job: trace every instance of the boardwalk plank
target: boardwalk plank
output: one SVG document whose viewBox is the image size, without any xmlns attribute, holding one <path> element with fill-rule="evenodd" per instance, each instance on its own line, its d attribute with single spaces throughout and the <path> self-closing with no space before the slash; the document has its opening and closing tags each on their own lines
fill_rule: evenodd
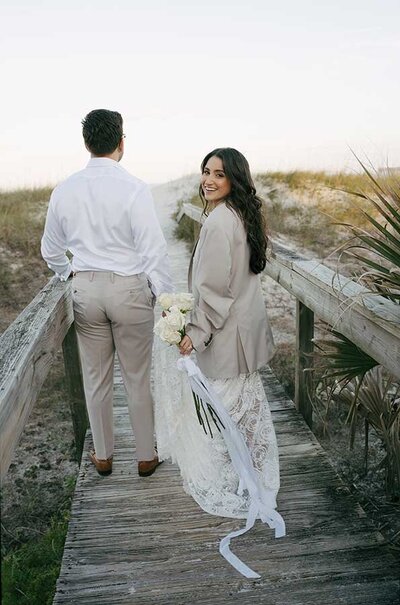
<svg viewBox="0 0 400 605">
<path fill-rule="evenodd" d="M 117 414 L 115 469 L 110 477 L 100 478 L 85 458 L 81 468 L 55 604 L 105 605 L 120 604 L 170 604 L 203 605 L 235 603 L 270 603 L 274 605 L 358 604 L 366 605 L 379 603 L 394 605 L 399 597 L 398 563 L 359 505 L 338 480 L 323 451 L 308 429 L 297 435 L 297 442 L 282 447 L 282 488 L 279 499 L 279 509 L 287 521 L 288 537 L 275 541 L 271 532 L 258 522 L 250 534 L 235 540 L 234 551 L 262 574 L 262 580 L 250 581 L 240 578 L 218 554 L 218 539 L 243 522 L 206 515 L 182 489 L 178 468 L 165 462 L 151 478 L 141 480 L 136 473 L 133 442 L 126 411 L 120 408 Z M 283 424 L 277 440 L 288 441 L 298 422 L 288 423 L 289 436 Z M 277 388 L 272 375 L 268 373 L 266 387 Z"/>
</svg>

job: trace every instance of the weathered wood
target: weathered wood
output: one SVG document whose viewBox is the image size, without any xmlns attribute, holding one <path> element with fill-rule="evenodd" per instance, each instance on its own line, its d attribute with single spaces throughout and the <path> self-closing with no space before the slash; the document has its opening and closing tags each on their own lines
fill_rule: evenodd
<svg viewBox="0 0 400 605">
<path fill-rule="evenodd" d="M 0 452 L 1 478 L 6 474 L 15 447 L 22 432 L 30 412 L 50 368 L 55 354 L 59 349 L 73 319 L 69 285 L 53 278 L 0 337 Z"/>
<path fill-rule="evenodd" d="M 370 292 L 348 278 L 337 274 L 317 261 L 294 260 L 281 254 L 276 254 L 267 264 L 265 272 L 285 288 L 319 317 L 348 338 L 386 368 L 395 376 L 400 378 L 400 307 L 392 302 Z"/>
<path fill-rule="evenodd" d="M 89 425 L 82 378 L 78 345 L 74 322 L 70 327 L 63 341 L 63 352 L 66 377 L 69 395 L 69 399 L 74 432 L 76 452 L 79 462 L 81 458 L 87 429 Z"/>
<path fill-rule="evenodd" d="M 198 207 L 191 204 L 183 203 L 176 217 L 176 221 L 179 223 L 184 217 L 187 217 L 193 219 L 192 224 L 193 228 L 192 236 L 193 234 L 193 240 L 195 243 L 198 239 L 202 222 L 203 222 L 205 217 L 202 212 L 202 209 Z"/>
<path fill-rule="evenodd" d="M 201 208 L 192 204 L 187 203 L 183 203 L 179 213 L 176 220 L 179 222 L 185 215 L 197 222 L 200 223 L 203 221 L 204 217 Z"/>
<path fill-rule="evenodd" d="M 266 526 L 258 522 L 250 533 L 232 542 L 232 550 L 261 574 L 260 581 L 246 580 L 231 568 L 218 553 L 218 541 L 231 530 L 243 526 L 243 521 L 206 515 L 183 490 L 181 477 L 176 466 L 165 463 L 149 479 L 140 479 L 137 474 L 133 441 L 122 383 L 117 379 L 115 394 L 116 445 L 113 474 L 105 478 L 99 477 L 85 455 L 82 462 L 54 605 L 215 605 L 269 603 L 276 605 L 336 605 L 341 602 L 347 605 L 394 605 L 399 592 L 398 558 L 394 557 L 359 505 L 335 475 L 325 453 L 271 372 L 267 370 L 262 375 L 270 403 L 280 449 L 281 483 L 279 509 L 287 523 L 287 537 L 277 540 Z"/>
<path fill-rule="evenodd" d="M 296 357 L 295 380 L 295 405 L 302 415 L 310 428 L 312 427 L 312 379 L 310 370 L 313 364 L 312 360 L 314 328 L 314 313 L 298 300 L 296 302 Z"/>
</svg>

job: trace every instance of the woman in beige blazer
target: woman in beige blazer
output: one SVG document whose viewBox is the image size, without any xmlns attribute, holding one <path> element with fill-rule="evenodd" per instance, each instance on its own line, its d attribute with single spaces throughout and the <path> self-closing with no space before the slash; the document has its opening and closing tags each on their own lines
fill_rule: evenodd
<svg viewBox="0 0 400 605">
<path fill-rule="evenodd" d="M 245 437 L 251 452 L 254 465 L 266 487 L 276 493 L 279 488 L 279 466 L 277 444 L 268 404 L 258 370 L 267 364 L 273 354 L 274 344 L 266 313 L 259 276 L 266 264 L 267 238 L 261 199 L 257 196 L 247 160 L 239 151 L 231 148 L 218 148 L 207 154 L 201 165 L 202 177 L 199 191 L 207 217 L 203 225 L 189 268 L 189 284 L 194 296 L 194 308 L 184 336 L 179 346 L 181 354 L 188 355 L 195 351 L 197 363 Z M 201 506 L 209 512 L 223 516 L 244 517 L 247 513 L 246 495 L 238 493 L 237 478 L 229 462 L 229 458 L 216 441 L 208 447 L 213 448 L 213 480 L 188 481 L 188 490 Z"/>
<path fill-rule="evenodd" d="M 191 341 L 188 346 L 193 346 L 197 353 L 198 364 L 205 375 L 212 378 L 228 378 L 253 372 L 266 365 L 271 358 L 274 350 L 272 334 L 269 325 L 260 283 L 260 276 L 250 269 L 250 248 L 247 241 L 246 229 L 240 216 L 228 202 L 220 201 L 214 208 L 203 225 L 198 243 L 194 252 L 189 272 L 189 282 L 196 304 L 186 331 Z"/>
</svg>

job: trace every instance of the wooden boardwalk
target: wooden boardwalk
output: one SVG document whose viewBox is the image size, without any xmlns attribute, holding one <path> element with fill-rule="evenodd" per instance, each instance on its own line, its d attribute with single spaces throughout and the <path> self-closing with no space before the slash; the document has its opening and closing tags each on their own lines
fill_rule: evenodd
<svg viewBox="0 0 400 605">
<path fill-rule="evenodd" d="M 248 580 L 239 575 L 218 553 L 218 541 L 232 529 L 243 525 L 243 521 L 215 517 L 205 514 L 183 490 L 177 466 L 165 462 L 151 478 L 138 478 L 132 435 L 120 375 L 116 374 L 115 395 L 116 446 L 113 475 L 103 478 L 99 476 L 84 454 L 75 495 L 60 577 L 54 601 L 54 605 L 146 605 L 227 605 L 231 603 L 246 605 L 397 605 L 400 601 L 399 561 L 389 549 L 355 500 L 337 478 L 323 450 L 269 370 L 263 376 L 278 438 L 281 466 L 281 487 L 278 504 L 287 526 L 287 537 L 274 540 L 272 531 L 260 522 L 247 534 L 232 541 L 232 550 L 263 577 L 258 580 Z M 170 239 L 170 254 L 178 286 L 186 290 L 184 268 L 187 264 L 187 252 L 184 245 Z M 168 205 L 159 209 L 168 239 L 172 238 L 172 222 L 168 216 Z"/>
</svg>

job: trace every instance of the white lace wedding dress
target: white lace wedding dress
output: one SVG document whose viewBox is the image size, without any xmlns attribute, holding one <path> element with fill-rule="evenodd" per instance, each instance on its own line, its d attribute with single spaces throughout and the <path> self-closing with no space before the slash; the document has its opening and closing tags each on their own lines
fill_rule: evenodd
<svg viewBox="0 0 400 605">
<path fill-rule="evenodd" d="M 158 453 L 161 459 L 170 459 L 179 466 L 185 489 L 206 512 L 223 517 L 246 518 L 249 508 L 248 492 L 241 493 L 238 476 L 231 463 L 225 442 L 215 426 L 211 422 L 212 437 L 205 433 L 198 420 L 187 376 L 176 368 L 176 361 L 180 357 L 177 347 L 167 345 L 156 338 L 154 346 L 158 348 L 154 373 L 155 420 Z M 269 407 L 259 373 L 255 372 L 228 379 L 208 380 L 246 440 L 259 480 L 264 487 L 276 495 L 279 489 L 279 465 L 277 444 Z"/>
</svg>

